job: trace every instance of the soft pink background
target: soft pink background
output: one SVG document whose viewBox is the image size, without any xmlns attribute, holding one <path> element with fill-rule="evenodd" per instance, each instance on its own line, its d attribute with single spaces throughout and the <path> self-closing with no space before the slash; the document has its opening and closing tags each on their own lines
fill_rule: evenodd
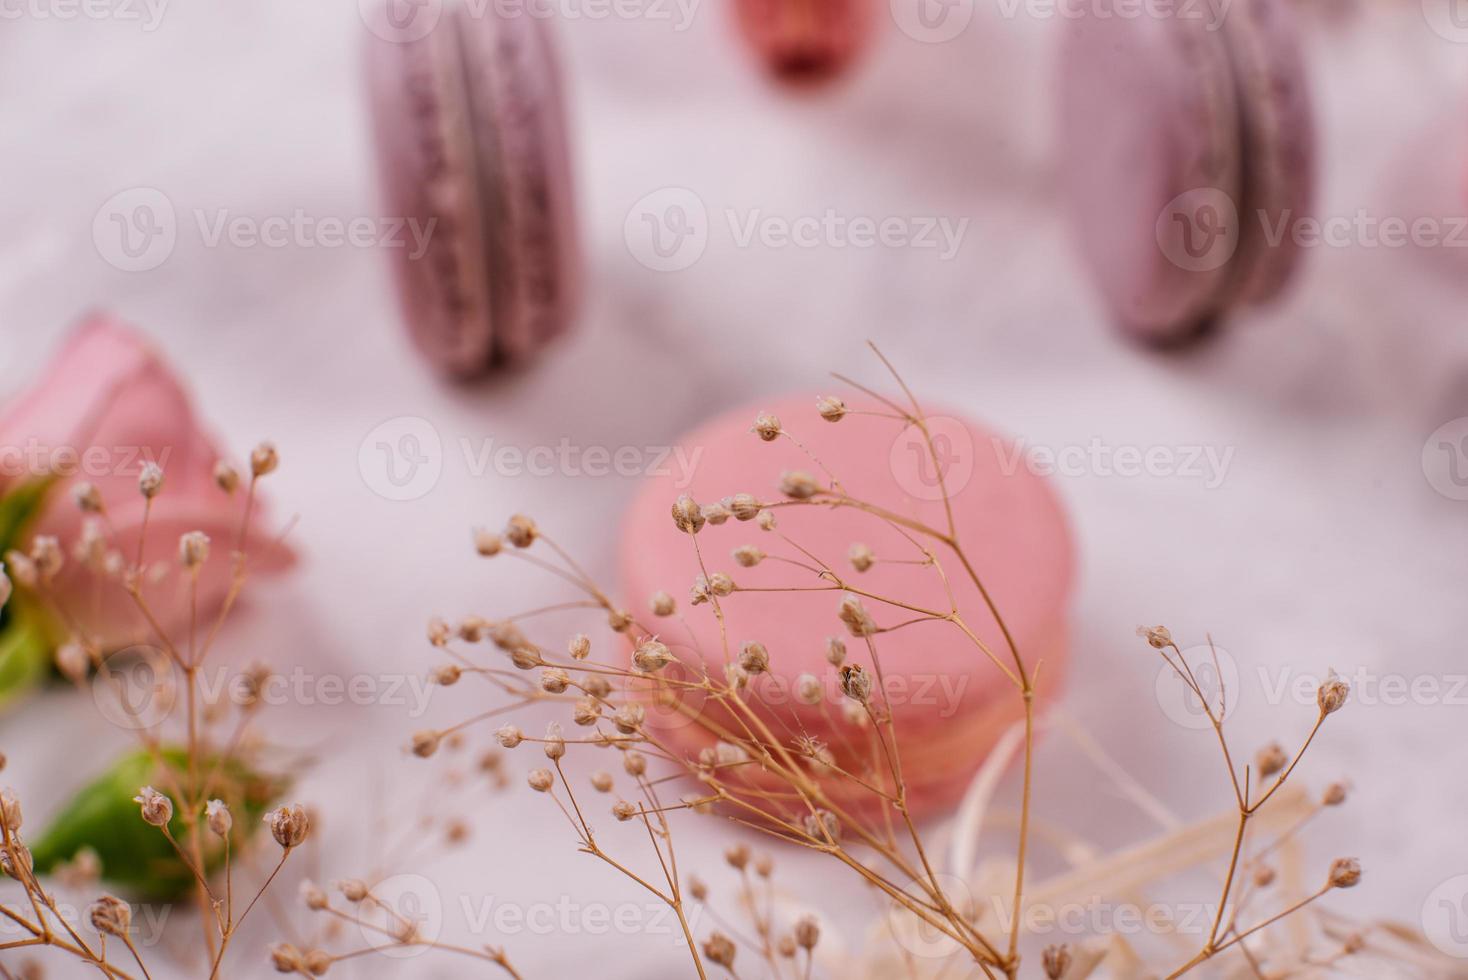
<svg viewBox="0 0 1468 980">
<path fill-rule="evenodd" d="M 580 331 L 531 372 L 471 391 L 440 387 L 412 357 L 398 326 L 383 258 L 366 249 L 204 247 L 189 211 L 225 208 L 236 214 L 374 215 L 375 202 L 356 58 L 363 28 L 354 3 L 177 1 L 152 34 L 133 23 L 7 19 L 0 26 L 0 391 L 18 387 L 84 309 L 101 304 L 146 328 L 192 380 L 203 412 L 237 451 L 269 435 L 285 460 L 272 488 L 281 513 L 300 512 L 297 577 L 262 588 L 227 641 L 230 652 L 382 672 L 429 665 L 421 627 L 429 613 L 502 612 L 560 594 L 539 580 L 493 573 L 468 554 L 468 527 L 528 508 L 609 577 L 617 514 L 635 489 L 632 480 L 472 476 L 458 440 L 515 445 L 658 445 L 717 409 L 764 392 L 817 385 L 826 369 L 877 377 L 860 341 L 877 339 L 921 390 L 1039 445 L 1202 445 L 1235 450 L 1221 488 L 1192 479 L 1061 477 L 1082 548 L 1070 708 L 1180 813 L 1202 816 L 1230 803 L 1211 743 L 1169 722 L 1153 698 L 1156 667 L 1132 632 L 1139 621 L 1162 621 L 1193 642 L 1209 631 L 1243 667 L 1236 729 L 1292 740 L 1309 721 L 1307 707 L 1266 705 L 1257 668 L 1444 676 L 1462 673 L 1468 506 L 1433 492 L 1419 461 L 1429 433 L 1468 410 L 1467 253 L 1318 247 L 1286 305 L 1235 321 L 1222 341 L 1182 357 L 1149 357 L 1112 337 L 1069 251 L 1048 159 L 1048 75 L 1058 21 L 1002 18 L 985 4 L 959 39 L 932 47 L 901 36 L 882 11 L 879 42 L 849 84 L 818 96 L 789 98 L 760 81 L 712 2 L 680 33 L 666 22 L 572 20 L 561 25 L 571 89 L 590 289 Z M 1414 3 L 1353 26 L 1314 24 L 1310 49 L 1324 147 L 1324 214 L 1459 212 L 1467 163 L 1464 51 L 1428 32 Z M 1359 853 L 1368 885 L 1336 900 L 1341 908 L 1417 921 L 1423 900 L 1439 881 L 1468 870 L 1462 835 L 1465 707 L 1352 705 L 1314 749 L 1304 780 L 1352 779 L 1357 800 L 1314 830 L 1314 858 Z M 459 891 L 510 901 L 643 901 L 629 886 L 578 854 L 544 802 L 518 791 L 477 807 L 479 827 L 471 855 L 428 865 L 450 908 L 447 936 L 465 937 Z M 400 707 L 281 712 L 286 737 L 308 739 L 327 764 L 302 792 L 328 806 L 323 879 L 360 872 L 369 846 L 344 800 L 380 799 L 401 817 L 423 774 L 400 751 L 415 722 Z M 736 248 L 721 217 L 725 208 L 795 217 L 830 208 L 848 215 L 946 215 L 973 219 L 956 261 L 921 252 Z M 116 738 L 83 702 L 51 696 L 0 722 L 0 746 L 36 820 L 66 791 L 95 738 Z M 597 975 L 628 978 L 683 975 L 673 938 L 523 935 L 503 938 L 529 976 Z M 685 272 L 658 275 L 633 261 L 622 228 L 634 201 L 666 185 L 693 189 L 716 218 L 709 251 Z M 93 215 L 113 193 L 141 185 L 163 190 L 183 217 L 177 250 L 155 271 L 125 274 L 106 263 L 92 241 Z M 358 449 L 376 425 L 401 415 L 427 418 L 444 441 L 443 476 L 428 496 L 402 504 L 375 495 L 359 466 Z M 1054 811 L 1096 813 L 1109 843 L 1147 825 L 1066 752 L 1050 752 L 1038 799 Z M 686 831 L 682 859 L 720 883 L 716 839 Z M 857 940 L 866 904 L 853 895 L 837 930 Z M 454 976 L 460 964 L 426 958 L 407 964 L 425 975 Z M 469 713 L 458 690 L 430 710 L 440 719 Z M 511 756 L 516 779 L 534 759 Z"/>
</svg>

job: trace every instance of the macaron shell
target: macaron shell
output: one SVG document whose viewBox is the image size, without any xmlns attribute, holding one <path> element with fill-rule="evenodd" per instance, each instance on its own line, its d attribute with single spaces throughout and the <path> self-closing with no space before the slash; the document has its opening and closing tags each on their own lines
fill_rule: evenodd
<svg viewBox="0 0 1468 980">
<path fill-rule="evenodd" d="M 574 230 L 573 197 L 562 93 L 548 24 L 537 16 L 474 17 L 460 10 L 470 81 L 470 99 L 477 122 L 482 198 L 486 203 L 497 360 L 510 363 L 522 360 L 565 329 L 575 309 L 578 261 Z"/>
<path fill-rule="evenodd" d="M 1299 31 L 1292 11 L 1278 0 L 1234 0 L 1224 21 L 1240 93 L 1241 135 L 1245 161 L 1243 218 L 1237 257 L 1237 294 L 1243 302 L 1260 302 L 1275 297 L 1290 280 L 1302 253 L 1292 229 L 1311 214 L 1315 176 L 1315 126 Z"/>
<path fill-rule="evenodd" d="M 687 591 L 701 571 L 695 542 L 709 571 L 726 571 L 746 592 L 722 600 L 731 657 L 747 639 L 766 644 L 772 667 L 751 684 L 751 699 L 776 733 L 806 733 L 825 742 L 844 766 L 868 767 L 865 736 L 844 720 L 835 669 L 824 659 L 826 637 L 845 636 L 851 662 L 875 669 L 864 641 L 848 636 L 836 614 L 841 594 L 808 570 L 771 557 L 753 568 L 740 568 L 729 555 L 733 548 L 750 543 L 773 555 L 808 561 L 797 548 L 809 550 L 857 588 L 923 608 L 946 609 L 949 601 L 938 572 L 919 563 L 921 554 L 902 531 L 860 510 L 801 506 L 776 508 L 778 531 L 765 533 L 750 521 L 707 526 L 692 540 L 674 527 L 668 509 L 681 492 L 707 503 L 741 491 L 768 501 L 782 499 L 775 488 L 782 470 L 821 470 L 789 438 L 766 444 L 748 431 L 758 411 L 773 411 L 855 496 L 941 528 L 947 519 L 918 433 L 893 421 L 852 416 L 834 425 L 818 418 L 814 393 L 737 408 L 681 439 L 680 446 L 697 465 L 687 487 L 670 474 L 645 481 L 624 524 L 620 564 L 626 602 L 638 609 L 654 591 L 665 590 L 680 599 L 680 620 L 662 620 L 662 639 L 678 656 L 722 675 L 726 653 L 717 620 L 708 607 L 688 608 Z M 1074 560 L 1067 520 L 1047 483 L 1024 467 L 1007 443 L 977 424 L 934 410 L 935 439 L 953 482 L 952 500 L 959 534 L 1032 671 L 1042 659 L 1040 698 L 1053 697 L 1063 680 L 1067 637 L 1065 621 Z M 1001 671 L 951 623 L 928 620 L 877 637 L 876 644 L 902 748 L 924 803 L 949 802 L 985 757 L 998 733 L 1023 714 L 1020 696 Z M 1010 657 L 997 625 L 950 552 L 939 555 L 970 628 L 1008 665 Z M 675 712 L 651 712 L 651 724 L 691 758 L 713 738 Z M 869 599 L 866 608 L 883 628 L 921 617 L 897 606 Z M 808 672 L 821 680 L 827 696 L 811 707 L 792 697 L 797 677 Z M 855 572 L 845 556 L 857 541 L 871 547 L 881 561 L 866 573 Z M 878 803 L 869 792 L 831 782 L 830 793 L 865 811 Z"/>
<path fill-rule="evenodd" d="M 478 182 L 473 178 L 476 154 L 465 102 L 462 58 L 454 25 L 448 21 L 418 40 L 404 42 L 369 33 L 366 60 L 383 199 L 389 215 L 432 223 L 428 250 L 415 260 L 406 249 L 394 250 L 392 261 L 402 312 L 415 345 L 438 369 L 455 376 L 474 376 L 482 371 L 493 351 L 485 249 Z"/>
<path fill-rule="evenodd" d="M 567 327 L 574 313 L 579 264 L 562 92 L 546 19 L 524 10 L 506 14 L 497 7 L 446 1 L 434 27 L 420 36 L 390 40 L 391 27 L 372 32 L 367 57 L 376 136 L 387 206 L 396 214 L 435 222 L 426 255 L 414 261 L 404 253 L 394 258 L 403 312 L 416 345 L 443 373 L 462 378 L 478 377 L 495 365 L 522 361 Z"/>
<path fill-rule="evenodd" d="M 1224 38 L 1201 18 L 1125 16 L 1090 7 L 1087 14 L 1071 22 L 1061 63 L 1061 162 L 1083 253 L 1108 308 L 1121 328 L 1146 341 L 1167 342 L 1192 333 L 1217 310 L 1231 278 L 1227 262 L 1208 268 L 1184 268 L 1159 239 L 1159 223 L 1176 197 L 1187 192 L 1213 188 L 1237 205 L 1242 187 L 1236 91 Z M 1182 234 L 1163 221 L 1164 234 Z"/>
<path fill-rule="evenodd" d="M 841 74 L 856 60 L 872 35 L 873 0 L 734 0 L 733 9 L 741 34 L 774 77 L 791 82 L 821 82 Z"/>
</svg>

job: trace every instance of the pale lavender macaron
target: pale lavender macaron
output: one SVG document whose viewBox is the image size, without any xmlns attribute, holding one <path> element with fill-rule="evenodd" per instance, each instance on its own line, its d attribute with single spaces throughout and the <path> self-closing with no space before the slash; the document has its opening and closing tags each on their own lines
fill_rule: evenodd
<svg viewBox="0 0 1468 980">
<path fill-rule="evenodd" d="M 473 378 L 496 366 L 522 361 L 568 327 L 576 309 L 579 263 L 563 94 L 547 21 L 523 9 L 450 0 L 415 6 L 412 17 L 402 19 L 398 0 L 389 0 L 368 19 L 367 67 L 384 202 L 390 216 L 416 219 L 430 241 L 423 255 L 396 248 L 393 257 L 402 310 L 416 345 L 440 371 L 455 377 Z"/>
<path fill-rule="evenodd" d="M 1314 128 L 1298 37 L 1280 0 L 1233 0 L 1227 4 L 1121 5 L 1109 10 L 1103 0 L 1072 22 L 1061 61 L 1061 164 L 1082 253 L 1111 316 L 1126 333 L 1157 345 L 1188 340 L 1242 303 L 1263 301 L 1278 294 L 1296 269 L 1298 250 L 1290 229 L 1310 212 L 1313 192 Z"/>
</svg>

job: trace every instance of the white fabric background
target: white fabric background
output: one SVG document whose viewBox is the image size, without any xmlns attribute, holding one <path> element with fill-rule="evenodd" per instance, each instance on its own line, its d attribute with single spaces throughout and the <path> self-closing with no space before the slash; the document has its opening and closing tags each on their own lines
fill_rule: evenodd
<svg viewBox="0 0 1468 980">
<path fill-rule="evenodd" d="M 139 185 L 161 189 L 178 209 L 346 217 L 377 214 L 357 58 L 364 31 L 353 3 L 174 1 L 154 33 L 117 20 L 62 22 L 26 14 L 0 23 L 0 392 L 16 389 L 85 308 L 108 307 L 157 337 L 231 447 L 274 437 L 286 462 L 271 489 L 281 511 L 300 512 L 298 575 L 260 588 L 228 639 L 229 653 L 373 672 L 427 667 L 422 628 L 429 613 L 502 612 L 557 594 L 550 584 L 485 568 L 469 554 L 467 528 L 529 509 L 610 579 L 618 512 L 635 489 L 632 480 L 473 476 L 458 448 L 460 438 L 514 445 L 657 445 L 727 404 L 790 387 L 820 386 L 827 369 L 879 377 L 861 341 L 875 338 L 924 394 L 964 408 L 1037 446 L 1209 446 L 1235 453 L 1222 487 L 1184 478 L 1060 477 L 1082 555 L 1068 706 L 1179 813 L 1201 817 L 1230 803 L 1210 740 L 1170 724 L 1153 699 L 1156 667 L 1132 633 L 1139 621 L 1162 621 L 1193 641 L 1210 631 L 1245 670 L 1236 723 L 1244 745 L 1299 736 L 1310 710 L 1266 704 L 1256 670 L 1461 675 L 1468 506 L 1433 492 L 1419 462 L 1428 433 L 1468 410 L 1464 251 L 1315 248 L 1287 303 L 1235 319 L 1219 341 L 1173 357 L 1129 348 L 1109 332 L 1068 246 L 1048 150 L 1053 20 L 1005 19 L 985 4 L 958 40 L 934 47 L 904 38 L 881 11 L 877 43 L 846 85 L 794 96 L 761 81 L 713 2 L 682 32 L 652 20 L 563 22 L 589 295 L 579 331 L 528 372 L 468 390 L 440 386 L 411 355 L 399 328 L 382 257 L 365 249 L 205 247 L 188 217 L 172 257 L 153 272 L 122 273 L 92 244 L 92 216 L 113 193 Z M 1324 215 L 1460 213 L 1467 166 L 1464 51 L 1428 32 L 1415 4 L 1353 22 L 1312 22 L 1309 54 L 1322 130 Z M 1356 798 L 1312 832 L 1312 857 L 1359 854 L 1368 885 L 1334 900 L 1341 909 L 1414 921 L 1429 890 L 1468 867 L 1462 836 L 1465 712 L 1462 706 L 1360 705 L 1329 726 L 1303 772 L 1313 785 L 1348 776 Z M 468 854 L 411 866 L 435 876 L 450 907 L 448 935 L 464 938 L 460 891 L 512 902 L 643 901 L 629 886 L 574 850 L 544 801 L 519 791 L 475 802 L 477 834 Z M 404 818 L 423 776 L 400 749 L 415 722 L 400 708 L 281 711 L 282 737 L 308 740 L 324 763 L 300 791 L 324 805 L 322 879 L 365 871 L 369 799 Z M 972 219 L 955 261 L 918 251 L 737 248 L 719 217 L 728 208 L 778 215 L 942 215 Z M 0 721 L 0 746 L 35 815 L 55 804 L 113 738 L 82 703 L 54 695 Z M 673 939 L 580 933 L 502 938 L 528 976 L 678 977 L 685 969 Z M 708 252 L 688 271 L 657 275 L 633 261 L 622 231 L 636 200 L 665 185 L 693 189 L 716 218 Z M 396 504 L 373 494 L 357 463 L 363 437 L 386 418 L 426 417 L 446 445 L 441 481 L 422 500 Z M 1048 752 L 1040 806 L 1097 815 L 1083 830 L 1110 844 L 1133 840 L 1146 825 L 1066 751 Z M 831 929 L 854 943 L 873 904 L 850 888 L 841 900 L 796 855 L 779 854 L 787 882 L 838 915 Z M 339 975 L 463 975 L 463 963 L 430 958 L 339 966 Z M 683 859 L 718 884 L 720 839 L 701 823 L 683 833 Z M 440 719 L 471 710 L 458 690 L 432 709 Z M 262 917 L 255 940 L 280 936 Z M 510 757 L 517 780 L 532 758 Z"/>
</svg>

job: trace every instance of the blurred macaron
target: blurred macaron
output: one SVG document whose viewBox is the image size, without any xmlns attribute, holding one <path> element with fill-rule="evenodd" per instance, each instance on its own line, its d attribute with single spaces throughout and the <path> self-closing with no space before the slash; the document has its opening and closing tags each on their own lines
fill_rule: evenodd
<svg viewBox="0 0 1468 980">
<path fill-rule="evenodd" d="M 801 84 L 827 81 L 846 72 L 869 45 L 873 31 L 873 0 L 735 0 L 733 6 L 735 18 L 742 37 L 772 76 L 780 81 Z"/>
<path fill-rule="evenodd" d="M 366 65 L 384 207 L 389 215 L 416 222 L 426 238 L 426 248 L 393 250 L 392 258 L 402 313 L 415 345 L 442 374 L 463 379 L 478 377 L 499 366 L 523 363 L 570 326 L 576 308 L 580 264 L 562 83 L 547 20 L 525 11 L 453 0 L 422 4 L 386 0 L 367 17 Z"/>
<path fill-rule="evenodd" d="M 1211 0 L 1192 15 L 1123 16 L 1102 3 L 1071 23 L 1061 63 L 1061 168 L 1082 254 L 1112 319 L 1127 335 L 1164 346 L 1188 341 L 1241 307 L 1277 298 L 1295 275 L 1299 254 L 1295 225 L 1311 216 L 1315 180 L 1315 129 L 1299 36 L 1284 0 Z"/>
</svg>

